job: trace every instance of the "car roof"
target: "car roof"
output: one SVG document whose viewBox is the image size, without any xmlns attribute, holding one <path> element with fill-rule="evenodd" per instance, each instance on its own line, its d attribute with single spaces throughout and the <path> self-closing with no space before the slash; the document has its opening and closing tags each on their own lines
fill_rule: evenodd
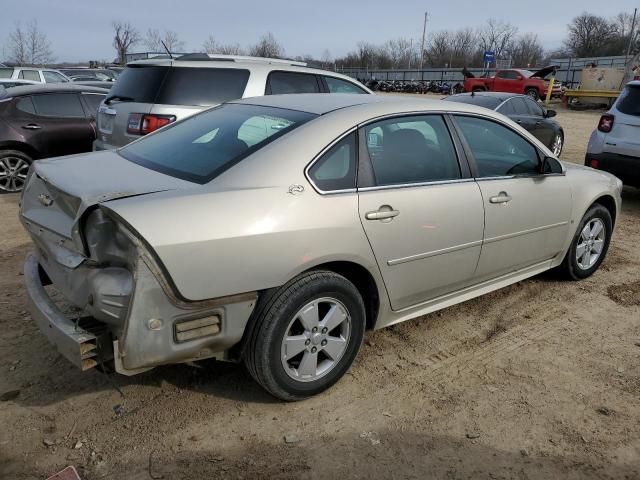
<svg viewBox="0 0 640 480">
<path fill-rule="evenodd" d="M 504 101 L 510 98 L 516 97 L 520 97 L 525 96 L 517 93 L 497 92 L 476 92 L 472 93 L 462 93 L 451 96 L 460 97 L 485 97 L 492 98 L 498 100 Z"/>
<path fill-rule="evenodd" d="M 338 110 L 359 107 L 366 115 L 367 105 L 371 111 L 378 111 L 383 110 L 391 114 L 396 112 L 423 111 L 448 111 L 478 113 L 485 113 L 487 109 L 471 104 L 450 102 L 443 100 L 435 100 L 418 97 L 405 97 L 398 95 L 385 95 L 314 93 L 316 94 L 307 94 L 271 95 L 236 100 L 228 103 L 264 106 L 301 111 L 319 115 L 323 115 Z"/>
<path fill-rule="evenodd" d="M 18 86 L 6 89 L 3 95 L 5 98 L 9 96 L 13 97 L 32 94 L 64 92 L 79 92 L 102 93 L 108 93 L 108 89 L 64 82 L 66 83 L 61 83 L 51 84 L 41 83 L 33 85 Z"/>
<path fill-rule="evenodd" d="M 131 66 L 135 67 L 148 65 L 149 66 L 186 67 L 193 68 L 211 68 L 240 69 L 269 72 L 275 70 L 324 75 L 344 79 L 353 83 L 359 83 L 356 79 L 333 71 L 313 68 L 309 67 L 303 62 L 257 57 L 219 55 L 212 56 L 211 58 L 199 58 L 196 54 L 185 56 L 184 61 L 180 58 L 162 58 L 139 60 L 127 63 L 127 67 Z M 360 85 L 363 89 L 368 91 L 364 85 Z"/>
</svg>

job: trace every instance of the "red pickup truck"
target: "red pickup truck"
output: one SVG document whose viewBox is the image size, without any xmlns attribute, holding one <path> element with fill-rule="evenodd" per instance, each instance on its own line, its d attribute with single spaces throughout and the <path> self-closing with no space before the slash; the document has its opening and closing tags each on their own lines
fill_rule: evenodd
<svg viewBox="0 0 640 480">
<path fill-rule="evenodd" d="M 557 67 L 549 66 L 535 72 L 522 69 L 514 69 L 498 70 L 494 77 L 476 77 L 465 69 L 464 92 L 490 91 L 526 94 L 530 96 L 535 100 L 545 97 L 550 82 L 544 79 L 544 78 L 554 72 Z M 552 92 L 552 97 L 562 96 L 562 87 L 560 83 L 555 83 Z"/>
</svg>

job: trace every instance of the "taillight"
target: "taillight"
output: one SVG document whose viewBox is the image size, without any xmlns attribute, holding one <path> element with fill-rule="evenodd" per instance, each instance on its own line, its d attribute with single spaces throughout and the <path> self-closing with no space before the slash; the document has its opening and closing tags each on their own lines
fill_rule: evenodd
<svg viewBox="0 0 640 480">
<path fill-rule="evenodd" d="M 131 113 L 128 118 L 127 127 L 127 132 L 132 134 L 145 135 L 154 131 L 176 120 L 176 117 L 172 115 L 161 115 L 149 114 Z"/>
<path fill-rule="evenodd" d="M 614 124 L 614 116 L 610 114 L 605 114 L 601 116 L 601 117 L 598 124 L 598 130 L 605 133 L 609 133 L 612 129 Z"/>
<path fill-rule="evenodd" d="M 596 169 L 598 169 L 599 165 L 599 161 L 595 159 L 591 159 L 589 162 L 590 167 Z"/>
</svg>

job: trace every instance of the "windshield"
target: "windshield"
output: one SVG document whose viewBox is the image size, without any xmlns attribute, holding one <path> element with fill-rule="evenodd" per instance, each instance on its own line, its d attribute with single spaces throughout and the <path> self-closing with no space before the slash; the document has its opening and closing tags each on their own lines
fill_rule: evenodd
<svg viewBox="0 0 640 480">
<path fill-rule="evenodd" d="M 204 184 L 274 140 L 317 116 L 304 112 L 268 107 L 239 104 L 226 104 L 186 119 L 118 150 L 119 154 L 128 160 L 148 168 L 179 178 L 197 183 Z"/>
<path fill-rule="evenodd" d="M 616 107 L 620 112 L 629 115 L 640 116 L 640 85 L 627 85 L 619 97 Z"/>
</svg>

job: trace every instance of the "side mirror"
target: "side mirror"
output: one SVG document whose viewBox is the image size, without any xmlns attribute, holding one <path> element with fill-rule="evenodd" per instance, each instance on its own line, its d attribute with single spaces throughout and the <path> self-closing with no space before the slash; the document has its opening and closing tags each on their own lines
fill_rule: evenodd
<svg viewBox="0 0 640 480">
<path fill-rule="evenodd" d="M 547 174 L 557 174 L 562 173 L 562 167 L 559 161 L 552 157 L 545 156 L 542 161 L 540 167 L 540 173 L 544 175 Z"/>
<path fill-rule="evenodd" d="M 557 113 L 555 110 L 551 109 L 547 109 L 545 113 L 545 118 L 549 118 L 554 117 L 558 114 Z"/>
</svg>

